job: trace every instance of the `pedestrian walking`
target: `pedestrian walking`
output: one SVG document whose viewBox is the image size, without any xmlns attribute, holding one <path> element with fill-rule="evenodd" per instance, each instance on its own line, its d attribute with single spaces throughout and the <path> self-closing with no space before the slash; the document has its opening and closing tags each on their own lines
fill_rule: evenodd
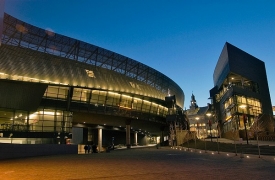
<svg viewBox="0 0 275 180">
<path fill-rule="evenodd" d="M 84 146 L 85 154 L 88 152 L 88 145 L 86 145 Z"/>
</svg>

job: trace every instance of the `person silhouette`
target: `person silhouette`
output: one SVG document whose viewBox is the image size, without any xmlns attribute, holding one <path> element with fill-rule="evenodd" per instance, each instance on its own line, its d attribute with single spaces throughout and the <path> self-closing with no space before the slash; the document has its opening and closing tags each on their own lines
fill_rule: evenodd
<svg viewBox="0 0 275 180">
<path fill-rule="evenodd" d="M 86 145 L 84 146 L 85 154 L 88 152 L 88 145 Z"/>
</svg>

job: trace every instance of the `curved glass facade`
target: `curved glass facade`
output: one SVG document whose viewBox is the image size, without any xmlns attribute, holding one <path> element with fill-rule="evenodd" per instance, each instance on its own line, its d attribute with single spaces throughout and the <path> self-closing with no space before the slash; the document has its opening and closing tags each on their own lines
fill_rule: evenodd
<svg viewBox="0 0 275 180">
<path fill-rule="evenodd" d="M 9 51 L 15 58 L 11 58 L 9 54 L 2 52 L 1 56 L 6 59 L 9 59 L 8 66 L 5 70 L 1 70 L 0 73 L 16 76 L 27 79 L 30 78 L 34 80 L 43 81 L 47 83 L 54 83 L 68 85 L 102 89 L 109 90 L 111 89 L 118 92 L 125 92 L 163 99 L 168 94 L 168 90 L 177 96 L 177 105 L 183 108 L 184 98 L 184 94 L 181 88 L 172 80 L 168 77 L 154 69 L 137 61 L 100 47 L 71 38 L 33 26 L 9 15 L 5 13 L 4 20 L 4 29 L 2 37 L 2 42 L 6 47 L 5 51 Z M 16 66 L 20 63 L 20 67 Z M 16 55 L 12 52 L 17 52 Z M 16 74 L 13 73 L 16 69 Z"/>
<path fill-rule="evenodd" d="M 6 138 L 9 132 L 15 137 L 20 137 L 19 132 L 24 137 L 58 138 L 60 134 L 64 137 L 72 132 L 72 126 L 82 122 L 87 128 L 100 123 L 105 124 L 102 119 L 108 119 L 112 126 L 118 126 L 127 120 L 137 121 L 135 125 L 136 130 L 150 128 L 156 132 L 166 124 L 166 116 L 168 112 L 165 102 L 165 98 L 169 92 L 176 96 L 176 107 L 182 109 L 184 102 L 184 94 L 182 90 L 173 80 L 156 70 L 135 60 L 97 46 L 36 27 L 4 13 L 3 33 L 1 37 L 2 44 L 0 48 L 0 81 L 1 85 L 0 92 L 0 125 L 0 133 L 4 133 Z"/>
<path fill-rule="evenodd" d="M 73 88 L 72 98 L 72 102 L 92 105 L 96 108 L 102 107 L 108 109 L 109 106 L 112 109 L 114 113 L 122 109 L 147 113 L 157 116 L 166 117 L 168 110 L 163 104 L 159 104 L 155 102 L 142 99 L 119 93 L 108 91 L 98 90 L 94 90 L 82 88 Z M 53 99 L 66 101 L 68 97 L 69 87 L 57 86 L 48 86 L 43 98 L 48 99 Z"/>
</svg>

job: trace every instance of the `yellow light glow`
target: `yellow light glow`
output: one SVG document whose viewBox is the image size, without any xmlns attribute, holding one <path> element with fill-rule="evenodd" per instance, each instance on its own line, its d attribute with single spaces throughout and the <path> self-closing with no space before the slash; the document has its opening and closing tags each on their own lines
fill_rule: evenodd
<svg viewBox="0 0 275 180">
<path fill-rule="evenodd" d="M 0 75 L 9 75 L 13 78 L 11 79 L 22 79 L 24 81 L 39 81 L 43 83 L 47 83 L 48 81 L 48 83 L 59 84 L 65 84 L 63 83 L 57 82 L 46 80 L 39 79 L 35 78 L 28 77 L 19 75 L 13 75 L 7 74 L 0 72 Z"/>
<path fill-rule="evenodd" d="M 246 105 L 244 104 L 240 105 L 239 107 L 243 109 L 246 108 Z"/>
<path fill-rule="evenodd" d="M 39 111 L 39 114 L 50 115 L 54 115 L 55 113 L 55 112 L 48 111 L 44 111 L 43 113 L 43 111 Z M 58 115 L 60 115 L 60 113 L 56 113 Z"/>
<path fill-rule="evenodd" d="M 48 81 L 54 84 L 61 84 L 58 82 L 56 82 Z"/>
<path fill-rule="evenodd" d="M 122 94 L 123 97 L 133 98 L 130 96 Z"/>
<path fill-rule="evenodd" d="M 226 118 L 226 121 L 232 118 L 232 116 L 230 116 Z"/>
<path fill-rule="evenodd" d="M 131 108 L 123 106 L 118 106 L 121 108 L 127 109 L 131 109 Z"/>
<path fill-rule="evenodd" d="M 210 113 L 205 114 L 209 117 L 213 114 Z"/>
<path fill-rule="evenodd" d="M 144 100 L 143 101 L 147 103 L 152 103 L 150 101 Z"/>
<path fill-rule="evenodd" d="M 108 91 L 108 94 L 119 95 L 121 94 L 119 94 L 114 92 Z"/>
</svg>

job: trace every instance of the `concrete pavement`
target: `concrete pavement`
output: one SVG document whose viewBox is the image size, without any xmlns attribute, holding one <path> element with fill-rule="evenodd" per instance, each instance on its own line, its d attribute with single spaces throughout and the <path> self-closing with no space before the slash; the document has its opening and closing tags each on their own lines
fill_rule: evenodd
<svg viewBox="0 0 275 180">
<path fill-rule="evenodd" d="M 202 179 L 206 180 L 211 179 L 220 179 L 224 180 L 231 179 L 247 179 L 251 180 L 266 179 L 264 180 L 274 179 L 275 163 L 274 157 L 268 156 L 257 157 L 252 155 L 241 158 L 233 154 L 223 153 L 218 154 L 209 152 L 205 153 L 202 151 L 186 151 L 186 149 L 173 149 L 169 147 L 162 147 L 158 149 L 155 146 L 150 148 L 142 148 L 119 150 L 115 150 L 108 153 L 85 154 L 48 156 L 19 159 L 5 160 L 0 162 L 0 180 L 28 180 L 37 179 L 42 180 L 46 179 L 57 180 L 78 180 L 101 179 L 186 179 L 191 180 Z"/>
</svg>

